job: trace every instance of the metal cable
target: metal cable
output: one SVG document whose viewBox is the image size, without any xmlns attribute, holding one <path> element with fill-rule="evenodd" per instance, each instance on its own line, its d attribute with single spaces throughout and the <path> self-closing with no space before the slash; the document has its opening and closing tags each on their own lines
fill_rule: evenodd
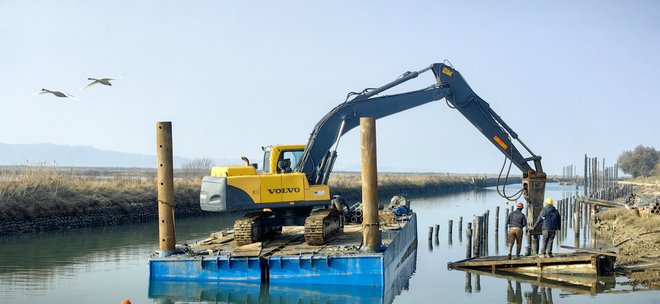
<svg viewBox="0 0 660 304">
<path fill-rule="evenodd" d="M 505 177 L 504 184 L 501 192 L 499 186 L 503 171 L 507 161 L 507 157 L 505 154 L 505 158 L 496 183 L 496 189 L 498 193 L 501 197 L 506 199 L 509 201 L 514 201 L 518 199 L 522 196 L 523 192 L 523 188 L 522 188 L 511 196 L 506 195 L 506 187 L 510 173 L 511 167 L 513 162 L 514 161 L 510 160 L 508 169 Z M 509 137 L 507 137 L 511 146 L 510 153 L 511 158 L 513 158 L 513 146 Z"/>
</svg>

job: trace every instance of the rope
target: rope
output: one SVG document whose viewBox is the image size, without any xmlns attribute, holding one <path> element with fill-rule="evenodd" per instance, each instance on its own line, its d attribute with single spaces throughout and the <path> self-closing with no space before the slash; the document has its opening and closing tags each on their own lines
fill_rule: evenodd
<svg viewBox="0 0 660 304">
<path fill-rule="evenodd" d="M 165 201 L 158 199 L 157 201 L 162 204 L 169 206 L 173 211 L 174 209 L 174 205 Z"/>
</svg>

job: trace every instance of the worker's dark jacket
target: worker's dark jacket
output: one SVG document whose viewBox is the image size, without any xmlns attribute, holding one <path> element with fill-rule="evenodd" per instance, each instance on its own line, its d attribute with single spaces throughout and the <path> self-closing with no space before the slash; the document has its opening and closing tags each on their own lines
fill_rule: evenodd
<svg viewBox="0 0 660 304">
<path fill-rule="evenodd" d="M 510 213 L 508 219 L 508 223 L 509 227 L 518 227 L 522 228 L 526 226 L 527 224 L 526 218 L 524 214 L 522 213 L 520 209 L 516 209 L 516 210 Z"/>
<path fill-rule="evenodd" d="M 542 210 L 539 215 L 534 225 L 536 228 L 542 221 L 542 230 L 559 230 L 561 221 L 560 214 L 554 206 L 550 205 L 546 205 Z"/>
</svg>

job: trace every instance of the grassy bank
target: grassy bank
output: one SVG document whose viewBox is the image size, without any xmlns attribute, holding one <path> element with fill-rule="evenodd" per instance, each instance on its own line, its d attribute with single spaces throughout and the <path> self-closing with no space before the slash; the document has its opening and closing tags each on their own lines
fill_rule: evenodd
<svg viewBox="0 0 660 304">
<path fill-rule="evenodd" d="M 155 219 L 157 212 L 157 196 L 155 170 L 122 170 L 105 171 L 101 174 L 94 170 L 67 169 L 48 167 L 26 167 L 24 168 L 6 168 L 0 172 L 0 234 L 68 229 L 91 226 L 114 225 L 125 223 L 142 222 Z M 446 193 L 472 189 L 476 186 L 486 186 L 494 184 L 494 179 L 470 176 L 454 176 L 427 174 L 379 174 L 379 194 L 383 200 L 397 194 L 412 196 L 426 194 Z M 175 211 L 177 216 L 197 215 L 205 213 L 199 208 L 198 202 L 201 177 L 175 173 Z M 353 202 L 361 200 L 360 184 L 361 178 L 359 174 L 342 173 L 333 175 L 329 183 L 334 194 L 344 195 L 349 201 Z"/>
</svg>

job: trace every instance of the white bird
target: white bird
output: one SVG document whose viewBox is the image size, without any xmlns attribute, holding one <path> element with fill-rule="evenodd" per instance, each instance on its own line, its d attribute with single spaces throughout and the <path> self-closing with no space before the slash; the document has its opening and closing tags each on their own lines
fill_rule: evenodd
<svg viewBox="0 0 660 304">
<path fill-rule="evenodd" d="M 87 79 L 93 81 L 86 86 L 79 89 L 81 90 L 88 87 L 98 83 L 99 84 L 108 85 L 106 86 L 111 86 L 113 85 L 109 82 L 112 80 L 122 79 L 120 78 L 122 77 L 114 77 L 96 78 L 91 78 L 91 77 Z"/>
<path fill-rule="evenodd" d="M 49 93 L 54 95 L 58 97 L 65 98 L 69 98 L 73 100 L 78 100 L 74 96 L 67 93 L 61 92 L 61 91 L 45 89 L 46 88 L 42 88 L 42 89 L 40 92 L 34 93 L 35 95 L 42 94 L 47 94 Z"/>
</svg>

